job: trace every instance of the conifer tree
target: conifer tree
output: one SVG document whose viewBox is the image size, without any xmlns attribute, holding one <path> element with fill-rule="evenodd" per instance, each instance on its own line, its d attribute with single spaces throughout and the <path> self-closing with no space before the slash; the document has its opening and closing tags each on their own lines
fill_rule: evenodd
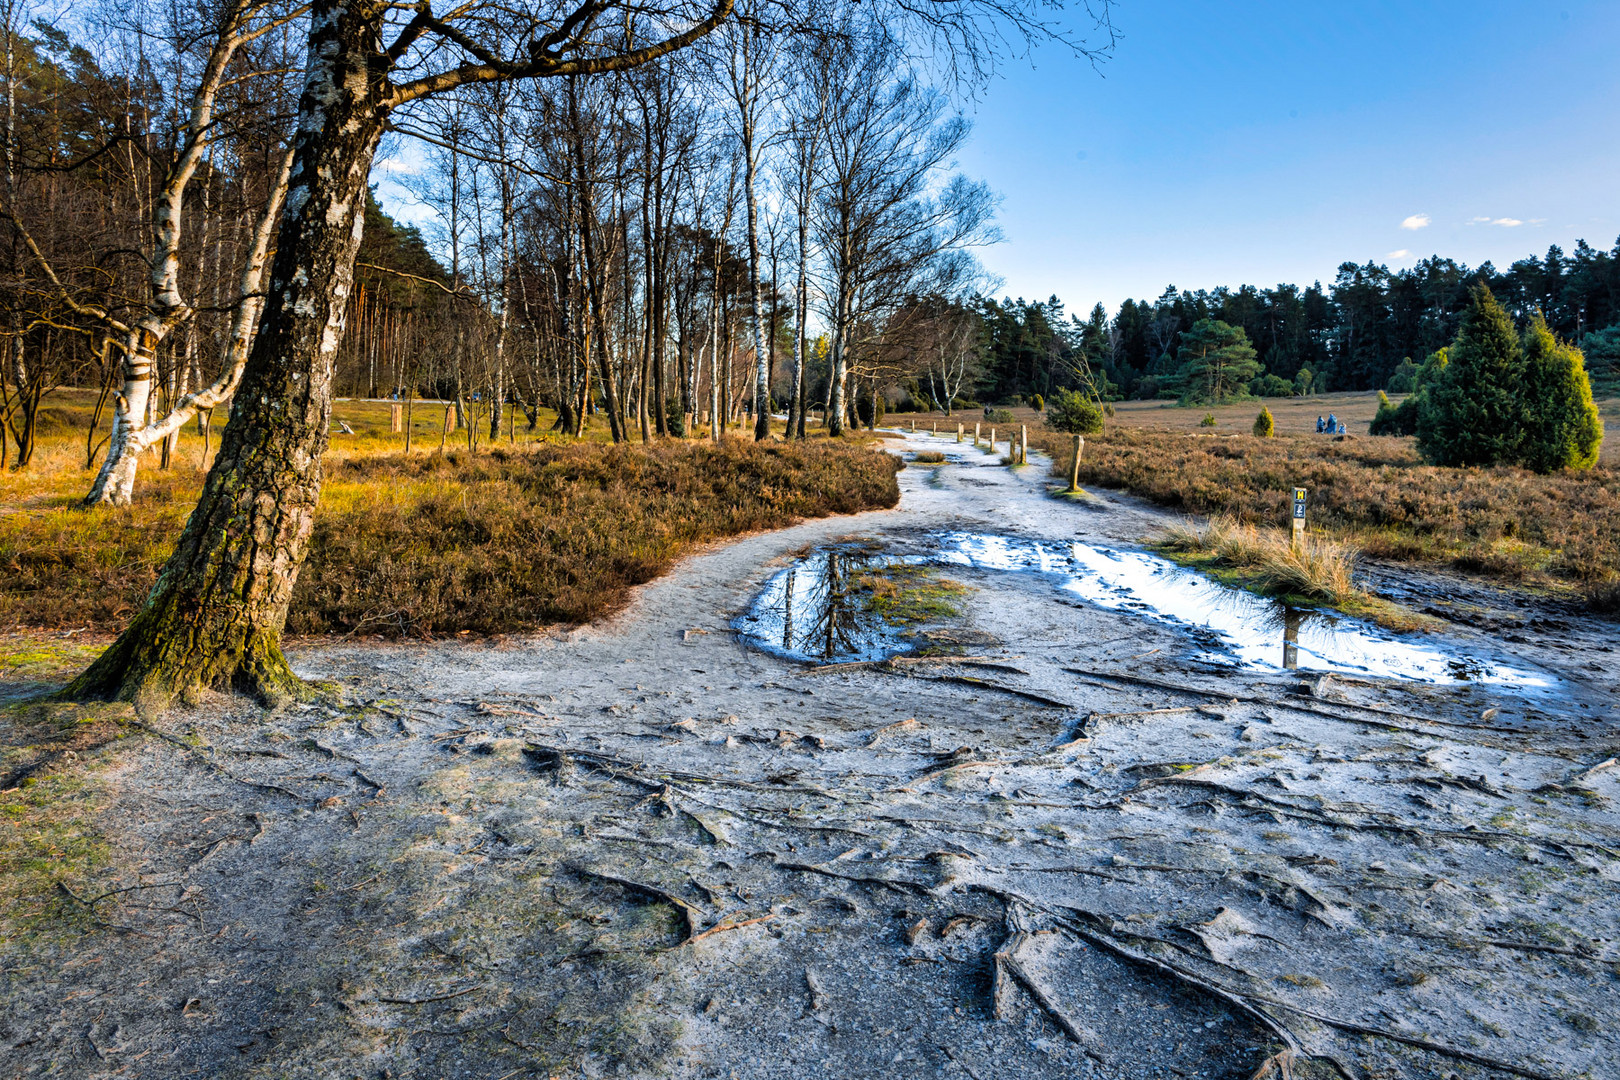
<svg viewBox="0 0 1620 1080">
<path fill-rule="evenodd" d="M 1597 461 L 1604 431 L 1593 398 L 1581 350 L 1556 339 L 1539 312 L 1524 334 L 1524 375 L 1521 396 L 1527 416 L 1518 458 L 1525 467 L 1544 473 L 1564 468 L 1582 470 L 1591 468 Z"/>
<path fill-rule="evenodd" d="M 1474 286 L 1455 341 L 1448 351 L 1449 363 L 1425 389 L 1419 406 L 1416 429 L 1420 451 L 1430 463 L 1447 466 L 1488 465 L 1516 459 L 1526 419 L 1520 392 L 1524 366 L 1520 341 L 1509 317 L 1484 283 Z"/>
<path fill-rule="evenodd" d="M 1182 389 L 1182 404 L 1217 404 L 1246 397 L 1248 384 L 1260 373 L 1260 364 L 1244 330 L 1217 319 L 1201 319 L 1189 330 L 1182 333 L 1181 365 L 1176 377 Z"/>
<path fill-rule="evenodd" d="M 1273 417 L 1268 407 L 1263 406 L 1253 425 L 1253 435 L 1262 438 L 1270 438 L 1274 436 L 1275 426 Z"/>
</svg>

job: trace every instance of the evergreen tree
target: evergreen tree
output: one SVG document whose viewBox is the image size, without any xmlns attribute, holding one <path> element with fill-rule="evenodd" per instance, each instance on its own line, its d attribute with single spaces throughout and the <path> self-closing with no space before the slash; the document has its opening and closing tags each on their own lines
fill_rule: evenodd
<svg viewBox="0 0 1620 1080">
<path fill-rule="evenodd" d="M 1425 387 L 1417 418 L 1416 432 L 1421 453 L 1433 464 L 1452 466 L 1489 465 L 1516 459 L 1526 420 L 1520 386 L 1524 367 L 1520 340 L 1508 315 L 1484 283 L 1474 286 L 1456 340 L 1448 351 L 1449 361 L 1434 381 Z"/>
<path fill-rule="evenodd" d="M 1274 436 L 1275 430 L 1274 419 L 1268 407 L 1263 406 L 1253 425 L 1253 435 L 1262 438 L 1270 438 Z"/>
<path fill-rule="evenodd" d="M 1191 329 L 1181 334 L 1183 361 L 1177 374 L 1184 404 L 1218 404 L 1247 397 L 1247 385 L 1261 370 L 1255 351 L 1243 330 L 1220 320 L 1204 318 L 1196 322 Z"/>
<path fill-rule="evenodd" d="M 1519 463 L 1544 474 L 1562 468 L 1589 469 L 1596 463 L 1604 432 L 1593 400 L 1581 350 L 1556 339 L 1538 312 L 1525 332 L 1522 396 L 1527 422 L 1518 454 Z"/>
<path fill-rule="evenodd" d="M 1055 430 L 1080 434 L 1092 434 L 1103 430 L 1103 414 L 1097 403 L 1079 390 L 1060 390 L 1053 394 L 1045 409 L 1045 423 Z"/>
<path fill-rule="evenodd" d="M 1417 384 L 1418 365 L 1414 364 L 1410 357 L 1405 357 L 1396 368 L 1389 381 L 1387 388 L 1390 393 L 1401 394 L 1409 394 L 1415 391 Z"/>
</svg>

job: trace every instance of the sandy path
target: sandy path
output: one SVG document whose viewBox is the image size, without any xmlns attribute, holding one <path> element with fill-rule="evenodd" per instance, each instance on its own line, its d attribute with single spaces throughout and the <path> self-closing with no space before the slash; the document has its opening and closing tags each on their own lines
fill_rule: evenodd
<svg viewBox="0 0 1620 1080">
<path fill-rule="evenodd" d="M 953 441 L 919 436 L 894 447 L 944 449 L 952 464 L 903 472 L 900 508 L 744 538 L 689 558 L 609 624 L 497 645 L 351 646 L 309 649 L 296 660 L 301 674 L 341 680 L 353 705 L 262 717 L 224 699 L 170 723 L 205 749 L 187 753 L 155 739 L 123 752 L 102 782 L 127 881 L 163 885 L 96 908 L 113 929 L 31 945 L 27 964 L 6 973 L 5 1075 L 850 1077 L 1246 1077 L 1287 1046 L 1323 1058 L 1295 1074 L 1394 1076 L 1620 1076 L 1620 909 L 1620 767 L 1600 767 L 1616 753 L 1613 653 L 1556 617 L 1525 629 L 1513 652 L 1571 680 L 1561 700 L 1529 703 L 1510 694 L 1328 679 L 1303 696 L 1293 673 L 1225 674 L 1186 659 L 1195 644 L 1177 628 L 1070 601 L 1027 574 L 952 573 L 976 589 L 961 624 L 1002 667 L 931 666 L 910 676 L 869 669 L 819 675 L 738 645 L 729 622 L 792 552 L 844 536 L 905 541 L 946 528 L 1132 545 L 1164 516 L 1122 496 L 1098 511 L 1047 499 L 1042 464 L 1016 471 Z M 1474 622 L 1490 628 L 1509 615 L 1470 591 Z"/>
</svg>

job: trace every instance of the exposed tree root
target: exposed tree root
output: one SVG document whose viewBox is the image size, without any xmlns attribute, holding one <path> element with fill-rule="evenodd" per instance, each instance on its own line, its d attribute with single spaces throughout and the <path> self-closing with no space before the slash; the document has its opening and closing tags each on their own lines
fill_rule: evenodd
<svg viewBox="0 0 1620 1080">
<path fill-rule="evenodd" d="M 1006 987 L 1003 979 L 1008 976 L 1024 989 L 1030 996 L 1087 1055 L 1100 1062 L 1104 1060 L 1092 1047 L 1097 1034 L 1084 1028 L 1066 1013 L 1045 991 L 1019 960 L 1018 952 L 1030 939 L 1030 935 L 1021 931 L 1015 931 L 994 955 L 995 975 L 994 1001 L 997 1018 L 1002 1018 Z"/>
<path fill-rule="evenodd" d="M 950 675 L 932 676 L 917 675 L 907 672 L 895 672 L 893 673 L 920 680 L 969 686 L 977 689 L 994 691 L 1017 697 L 1048 707 L 1066 710 L 1074 709 L 1072 704 L 1037 693 L 1011 687 L 970 676 L 954 676 Z"/>
<path fill-rule="evenodd" d="M 571 863 L 568 868 L 575 874 L 608 882 L 675 907 L 683 916 L 685 927 L 681 945 L 699 935 L 704 913 L 692 904 L 659 887 L 597 871 Z"/>
<path fill-rule="evenodd" d="M 1032 899 L 982 884 L 974 884 L 975 888 L 1043 912 L 1076 934 L 1121 956 L 1150 966 L 1217 996 L 1262 1022 L 1298 1054 L 1302 1049 L 1292 1032 L 1265 1012 L 1262 1006 L 1283 1010 L 1341 1031 L 1386 1039 L 1447 1058 L 1494 1069 L 1531 1080 L 1568 1080 L 1559 1076 L 1423 1038 L 1325 1015 L 1266 995 L 1229 989 L 1177 965 L 1131 948 L 1116 940 L 1112 934 L 1091 929 Z M 1107 921 L 1097 914 L 1077 908 L 1067 907 L 1074 914 L 1102 925 Z M 1353 1075 L 1342 1062 L 1328 1058 L 1347 1075 Z"/>
<path fill-rule="evenodd" d="M 259 781 L 237 775 L 215 760 L 201 749 L 174 736 L 168 734 L 139 721 L 132 721 L 131 725 L 139 730 L 177 746 L 196 758 L 209 768 L 232 781 L 245 786 L 286 796 L 301 802 L 307 801 L 306 796 L 277 784 Z"/>
<path fill-rule="evenodd" d="M 1532 733 L 1522 729 L 1436 719 L 1346 702 L 1334 703 L 1341 708 L 1371 714 L 1376 720 L 1344 715 L 1300 701 L 1282 699 L 1188 686 L 1139 676 L 1064 666 L 1064 672 L 1087 677 L 1106 679 L 1149 688 L 1195 696 L 1295 711 L 1341 722 L 1380 727 L 1391 727 L 1417 734 L 1436 734 L 1423 729 L 1407 727 L 1392 721 L 1401 720 L 1471 732 L 1490 732 L 1522 736 Z"/>
<path fill-rule="evenodd" d="M 1431 830 L 1408 822 L 1354 821 L 1318 812 L 1250 790 L 1184 774 L 1143 781 L 1138 787 L 1169 785 L 1191 786 L 1226 797 L 1239 805 L 1257 806 L 1265 810 L 1333 828 L 1392 833 L 1432 840 L 1451 840 L 1478 843 L 1502 842 L 1532 845 L 1573 860 L 1572 850 L 1584 850 L 1620 859 L 1620 853 L 1601 844 L 1579 841 L 1569 841 L 1483 829 L 1455 830 Z"/>
</svg>

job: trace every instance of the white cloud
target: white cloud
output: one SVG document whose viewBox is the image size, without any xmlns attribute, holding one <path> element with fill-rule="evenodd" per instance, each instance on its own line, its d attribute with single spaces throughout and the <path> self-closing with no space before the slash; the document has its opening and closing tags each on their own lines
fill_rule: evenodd
<svg viewBox="0 0 1620 1080">
<path fill-rule="evenodd" d="M 1410 251 L 1406 249 L 1400 249 L 1386 254 L 1386 258 L 1392 260 L 1405 259 L 1410 257 Z"/>
<path fill-rule="evenodd" d="M 1400 227 L 1405 230 L 1414 231 L 1427 227 L 1431 221 L 1429 214 L 1416 214 L 1407 217 L 1401 222 Z"/>
<path fill-rule="evenodd" d="M 1522 220 L 1506 217 L 1491 220 L 1492 225 L 1504 227 L 1517 227 L 1523 224 Z"/>
<path fill-rule="evenodd" d="M 1470 224 L 1490 223 L 1492 219 L 1486 216 L 1477 216 L 1471 219 Z"/>
</svg>

